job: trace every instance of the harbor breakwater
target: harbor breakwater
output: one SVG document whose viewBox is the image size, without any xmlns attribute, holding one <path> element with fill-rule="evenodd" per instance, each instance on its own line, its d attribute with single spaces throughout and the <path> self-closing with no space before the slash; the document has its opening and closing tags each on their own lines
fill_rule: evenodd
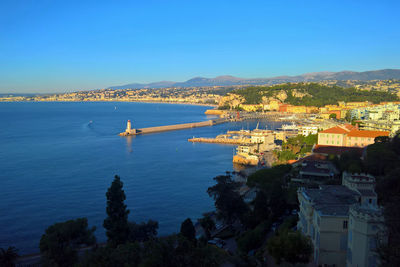
<svg viewBox="0 0 400 267">
<path fill-rule="evenodd" d="M 123 132 L 118 135 L 122 136 L 129 136 L 133 135 L 146 134 L 162 132 L 169 131 L 185 129 L 200 127 L 211 126 L 217 124 L 217 122 L 213 120 L 209 120 L 207 121 L 202 122 L 188 123 L 171 125 L 152 127 L 137 129 L 131 129 L 130 126 L 130 121 L 128 121 L 127 129 Z"/>
</svg>

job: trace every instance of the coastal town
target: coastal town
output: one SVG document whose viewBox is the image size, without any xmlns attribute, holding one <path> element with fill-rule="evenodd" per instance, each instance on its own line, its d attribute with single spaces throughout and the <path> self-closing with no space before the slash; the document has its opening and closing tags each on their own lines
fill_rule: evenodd
<svg viewBox="0 0 400 267">
<path fill-rule="evenodd" d="M 222 260 L 217 263 L 233 266 L 235 261 L 254 266 L 275 265 L 281 262 L 311 264 L 315 266 L 377 266 L 385 261 L 379 249 L 386 249 L 392 229 L 388 225 L 382 202 L 382 183 L 398 159 L 397 145 L 400 127 L 400 101 L 395 90 L 388 86 L 383 93 L 375 95 L 376 87 L 370 87 L 371 97 L 359 89 L 350 93 L 361 92 L 355 99 L 361 101 L 346 101 L 345 97 L 340 96 L 323 104 L 312 90 L 332 88 L 347 93 L 346 89 L 338 89 L 337 85 L 308 83 L 294 83 L 265 87 L 233 87 L 228 91 L 219 88 L 201 88 L 186 90 L 176 89 L 105 90 L 48 96 L 22 97 L 3 97 L 1 101 L 116 101 L 197 104 L 213 106 L 205 111 L 208 121 L 136 129 L 128 119 L 125 131 L 118 134 L 123 137 L 203 127 L 211 127 L 216 124 L 245 121 L 259 122 L 254 129 L 229 130 L 212 138 L 199 136 L 189 138 L 187 142 L 230 145 L 236 146 L 236 152 L 231 156 L 235 171 L 213 178 L 218 183 L 207 190 L 210 197 L 214 197 L 216 210 L 205 214 L 195 222 L 185 221 L 194 232 L 187 236 L 182 227 L 180 233 L 190 240 L 198 240 L 195 246 L 211 246 L 220 250 Z M 143 232 L 144 239 L 133 238 L 133 242 L 149 242 L 154 239 L 158 226 L 150 221 L 141 225 L 150 229 L 153 234 Z M 278 127 L 271 129 L 258 127 L 260 121 L 277 122 Z M 33 260 L 28 257 L 20 259 L 20 267 Z M 296 248 L 286 248 L 293 243 L 299 244 Z M 380 163 L 381 157 L 386 157 L 385 163 Z M 386 155 L 389 148 L 392 154 Z M 283 245 L 279 242 L 290 242 Z"/>
<path fill-rule="evenodd" d="M 286 97 L 284 92 L 280 92 L 277 98 L 273 98 L 258 104 L 247 104 L 242 96 L 229 93 L 219 99 L 219 108 L 207 110 L 205 114 L 217 116 L 226 121 L 269 119 L 281 122 L 282 126 L 277 129 L 260 129 L 229 131 L 214 138 L 195 137 L 188 139 L 189 142 L 232 145 L 238 146 L 232 160 L 233 164 L 257 167 L 248 172 L 239 172 L 231 178 L 241 185 L 237 189 L 245 203 L 254 210 L 258 193 L 264 190 L 262 185 L 252 182 L 258 173 L 288 165 L 290 171 L 280 172 L 282 187 L 295 188 L 299 206 L 287 203 L 286 207 L 270 218 L 272 232 L 279 233 L 278 229 L 289 225 L 311 239 L 312 247 L 312 261 L 318 266 L 378 266 L 381 261 L 377 248 L 385 243 L 388 237 L 382 206 L 379 205 L 378 195 L 375 191 L 377 171 L 367 172 L 371 168 L 362 165 L 367 161 L 369 148 L 389 142 L 399 134 L 400 108 L 400 101 L 389 101 L 374 103 L 369 101 L 347 102 L 342 101 L 320 107 L 288 104 L 281 100 Z M 256 239 L 255 244 L 243 246 L 243 241 L 257 229 L 243 231 L 243 221 L 238 217 L 236 224 L 227 224 L 211 215 L 217 227 L 208 235 L 210 244 L 214 244 L 233 254 L 239 251 L 249 253 L 255 250 L 265 252 L 263 259 L 272 249 L 268 247 L 264 250 L 259 247 L 271 235 L 270 231 L 256 233 L 266 236 Z M 197 222 L 196 231 L 198 236 L 203 236 L 206 230 Z M 232 233 L 241 232 L 239 236 Z"/>
<path fill-rule="evenodd" d="M 0 267 L 400 267 L 400 21 L 399 17 L 400 1 L 161 1 L 27 1 L 1 0 L 0 9 Z"/>
</svg>

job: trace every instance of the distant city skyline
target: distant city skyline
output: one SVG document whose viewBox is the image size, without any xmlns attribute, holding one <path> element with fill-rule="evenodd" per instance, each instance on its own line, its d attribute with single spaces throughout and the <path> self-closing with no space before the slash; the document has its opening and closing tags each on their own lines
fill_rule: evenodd
<svg viewBox="0 0 400 267">
<path fill-rule="evenodd" d="M 34 1 L 12 1 L 5 0 L 0 2 L 0 93 L 49 93 L 97 89 L 132 83 L 146 83 L 169 80 L 181 82 L 197 76 L 210 78 L 222 75 L 230 75 L 242 78 L 264 78 L 324 71 L 365 71 L 383 69 L 399 69 L 400 55 L 398 48 L 400 37 L 398 13 L 400 6 L 399 1 L 334 1 L 330 2 L 314 1 L 301 2 L 295 1 L 278 1 L 271 3 L 267 1 L 130 1 L 114 3 L 106 1 L 74 1 L 60 2 L 40 0 Z"/>
</svg>

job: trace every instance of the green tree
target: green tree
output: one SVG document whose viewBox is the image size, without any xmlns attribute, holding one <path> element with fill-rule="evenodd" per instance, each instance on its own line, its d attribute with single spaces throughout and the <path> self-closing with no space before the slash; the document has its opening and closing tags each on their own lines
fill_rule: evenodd
<svg viewBox="0 0 400 267">
<path fill-rule="evenodd" d="M 8 267 L 12 267 L 16 266 L 15 263 L 18 257 L 17 249 L 14 247 L 8 247 L 7 250 L 0 248 L 0 266 Z"/>
<path fill-rule="evenodd" d="M 47 228 L 44 235 L 42 235 L 40 242 L 40 251 L 42 255 L 43 266 L 71 266 L 78 261 L 77 249 L 84 245 L 88 246 L 95 244 L 96 240 L 94 235 L 95 227 L 88 229 L 88 225 L 87 218 L 79 218 L 77 219 L 55 224 Z"/>
<path fill-rule="evenodd" d="M 299 263 L 308 263 L 313 251 L 313 247 L 310 238 L 303 235 L 298 231 L 294 232 L 292 231 L 284 230 L 282 231 L 278 231 L 278 234 L 268 240 L 267 247 L 269 253 L 275 260 L 276 264 L 280 265 L 284 261 L 288 262 L 292 264 Z"/>
<path fill-rule="evenodd" d="M 141 258 L 142 253 L 140 245 L 137 242 L 133 243 L 128 242 L 119 246 L 115 248 L 109 246 L 96 248 L 95 250 L 87 252 L 79 264 L 76 265 L 79 267 L 112 267 L 116 266 L 133 267 L 139 266 L 142 259 Z"/>
<path fill-rule="evenodd" d="M 214 198 L 215 202 L 215 206 L 217 209 L 218 215 L 223 218 L 226 222 L 231 223 L 238 218 L 243 220 L 243 215 L 247 213 L 248 207 L 244 202 L 242 198 L 237 191 L 240 185 L 239 183 L 233 181 L 229 172 L 227 175 L 221 175 L 214 178 L 217 184 L 213 186 L 208 188 L 207 192 L 209 196 Z"/>
<path fill-rule="evenodd" d="M 180 230 L 181 235 L 182 235 L 187 239 L 190 241 L 195 241 L 196 237 L 196 231 L 192 222 L 190 218 L 187 218 L 186 220 L 182 222 Z"/>
<path fill-rule="evenodd" d="M 337 117 L 338 116 L 334 113 L 333 113 L 329 115 L 329 118 L 332 119 L 336 119 Z"/>
<path fill-rule="evenodd" d="M 260 86 L 256 87 L 252 86 L 232 91 L 232 93 L 245 97 L 245 104 L 257 104 L 261 102 L 263 96 L 268 97 L 276 97 L 278 93 L 284 91 L 287 95 L 286 103 L 294 105 L 316 106 L 319 107 L 329 104 L 335 104 L 339 101 L 351 102 L 356 101 L 371 101 L 374 103 L 378 103 L 384 101 L 394 101 L 400 99 L 394 94 L 389 92 L 367 91 L 362 91 L 355 88 L 344 88 L 337 86 L 329 86 L 316 83 L 289 83 L 285 84 L 275 85 L 266 87 L 264 86 Z M 293 95 L 294 90 L 307 94 L 301 98 L 297 97 Z"/>
<path fill-rule="evenodd" d="M 126 197 L 123 189 L 123 184 L 119 176 L 116 175 L 111 185 L 106 194 L 107 200 L 107 206 L 106 210 L 108 217 L 104 221 L 103 225 L 106 230 L 106 234 L 108 238 L 108 244 L 112 246 L 116 246 L 120 244 L 124 244 L 128 239 L 129 232 L 128 217 L 129 211 L 124 203 Z"/>
<path fill-rule="evenodd" d="M 200 225 L 201 225 L 205 232 L 206 238 L 209 239 L 211 238 L 211 231 L 215 230 L 216 228 L 216 226 L 214 220 L 212 219 L 210 214 L 205 213 L 204 215 L 203 213 L 203 218 L 200 218 L 199 221 Z"/>
<path fill-rule="evenodd" d="M 360 154 L 356 152 L 351 151 L 349 152 L 344 152 L 340 157 L 333 160 L 336 165 L 341 172 L 346 171 L 352 173 L 360 173 L 364 171 L 364 165 Z"/>
<path fill-rule="evenodd" d="M 396 153 L 392 150 L 391 143 L 383 139 L 382 143 L 379 141 L 374 144 L 368 146 L 366 152 L 366 157 L 364 161 L 364 164 L 368 172 L 374 175 L 384 175 L 391 170 L 398 166 L 398 157 Z"/>
<path fill-rule="evenodd" d="M 384 177 L 378 180 L 376 189 L 380 203 L 384 208 L 384 215 L 388 238 L 387 243 L 381 243 L 378 250 L 380 253 L 383 265 L 384 266 L 400 266 L 400 208 L 399 210 L 400 202 L 400 168 L 398 168 L 393 170 Z"/>
<path fill-rule="evenodd" d="M 129 228 L 129 232 L 128 241 L 131 242 L 136 242 L 134 241 L 142 242 L 147 241 L 151 239 L 155 239 L 157 235 L 158 223 L 157 221 L 150 220 L 146 223 L 142 222 L 143 223 L 138 224 L 131 222 L 128 223 Z"/>
<path fill-rule="evenodd" d="M 351 112 L 349 111 L 347 111 L 345 116 L 345 120 L 348 122 L 352 122 Z"/>
<path fill-rule="evenodd" d="M 143 254 L 143 259 L 139 266 L 144 267 L 184 267 L 188 266 L 195 267 L 199 267 L 208 266 L 215 267 L 219 266 L 226 257 L 226 255 L 224 251 L 212 246 L 205 244 L 199 244 L 196 246 L 195 242 L 191 242 L 181 235 L 173 235 L 166 237 L 144 243 Z"/>
<path fill-rule="evenodd" d="M 252 216 L 256 219 L 257 224 L 268 219 L 270 215 L 269 212 L 269 199 L 265 192 L 261 190 L 259 190 L 256 195 L 256 197 L 254 200 L 253 205 L 254 207 Z"/>
<path fill-rule="evenodd" d="M 237 238 L 237 245 L 239 250 L 242 254 L 247 255 L 249 251 L 260 247 L 265 239 L 267 233 L 270 228 L 271 225 L 269 221 L 265 221 L 265 222 L 260 223 L 255 229 L 246 231 Z"/>
</svg>

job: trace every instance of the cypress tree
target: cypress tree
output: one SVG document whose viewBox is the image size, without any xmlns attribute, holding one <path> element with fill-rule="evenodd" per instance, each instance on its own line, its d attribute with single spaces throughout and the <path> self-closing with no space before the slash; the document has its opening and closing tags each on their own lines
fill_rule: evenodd
<svg viewBox="0 0 400 267">
<path fill-rule="evenodd" d="M 123 184 L 120 179 L 119 175 L 116 175 L 111 185 L 106 194 L 107 200 L 107 206 L 106 210 L 108 217 L 104 221 L 103 225 L 106 230 L 106 234 L 108 239 L 108 244 L 114 247 L 126 243 L 129 234 L 128 215 L 129 211 L 124 203 L 124 201 L 126 198 L 123 188 Z"/>
<path fill-rule="evenodd" d="M 182 222 L 180 230 L 180 233 L 186 238 L 190 241 L 195 241 L 196 237 L 196 232 L 193 224 L 190 218 L 187 218 L 186 220 Z"/>
</svg>

